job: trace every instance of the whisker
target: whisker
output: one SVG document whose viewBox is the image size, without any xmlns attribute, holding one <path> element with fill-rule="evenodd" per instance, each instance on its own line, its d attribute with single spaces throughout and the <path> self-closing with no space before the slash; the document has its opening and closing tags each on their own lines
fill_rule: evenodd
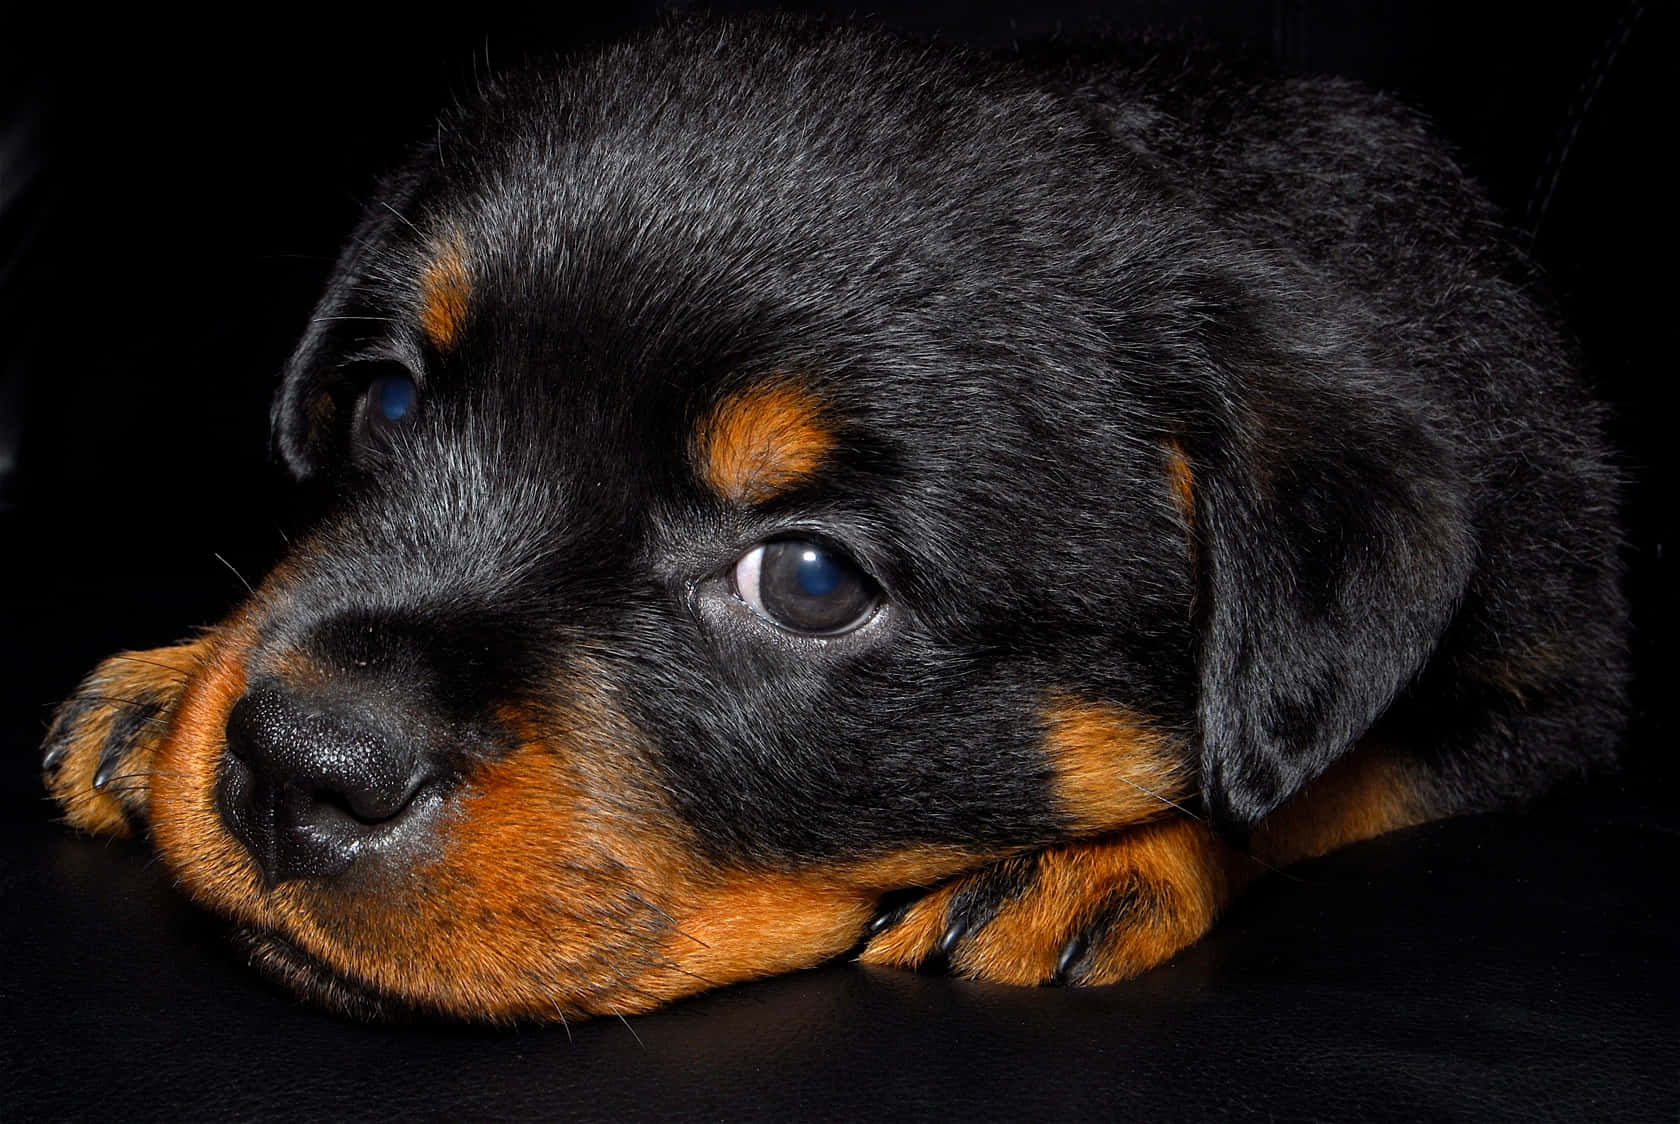
<svg viewBox="0 0 1680 1124">
<path fill-rule="evenodd" d="M 114 696 L 82 694 L 75 697 L 79 700 L 87 700 L 115 706 L 131 706 L 139 708 L 157 708 L 161 705 L 155 700 Z M 141 719 L 148 723 L 160 723 L 164 721 L 160 715 L 152 715 Z"/>
<path fill-rule="evenodd" d="M 1141 784 L 1128 778 L 1120 777 L 1119 779 L 1146 795 L 1198 822 L 1206 823 L 1205 817 L 1182 805 L 1153 791 Z"/>
<path fill-rule="evenodd" d="M 129 653 L 118 653 L 107 658 L 120 661 L 138 663 L 172 672 L 183 682 L 189 677 L 189 673 L 173 666 L 159 661 L 151 660 Z"/>
<path fill-rule="evenodd" d="M 112 783 L 142 780 L 159 777 L 183 778 L 187 774 L 177 771 L 171 771 L 147 769 L 120 774 L 115 774 L 107 779 L 106 786 L 107 790 Z"/>
<path fill-rule="evenodd" d="M 213 553 L 214 557 L 230 570 L 246 589 L 246 591 L 254 596 L 255 590 L 234 565 L 219 553 Z"/>
<path fill-rule="evenodd" d="M 648 958 L 651 963 L 672 972 L 682 975 L 706 985 L 707 987 L 714 988 L 721 986 L 720 981 L 714 980 L 684 967 L 668 956 L 649 953 Z"/>
<path fill-rule="evenodd" d="M 562 1023 L 568 1039 L 569 1044 L 576 1044 L 574 1039 L 564 1012 L 558 1002 L 550 996 L 550 1001 L 555 1013 Z"/>
<path fill-rule="evenodd" d="M 675 918 L 667 911 L 635 890 L 630 888 L 626 893 L 632 902 L 645 908 L 654 913 L 671 927 L 673 932 L 709 950 L 711 946 L 683 930 L 677 923 Z"/>
<path fill-rule="evenodd" d="M 406 225 L 418 235 L 424 236 L 423 232 L 410 220 L 388 202 L 384 200 L 379 200 L 380 204 L 394 216 L 399 220 Z"/>
<path fill-rule="evenodd" d="M 616 1007 L 609 1003 L 608 1007 L 630 1032 L 641 1048 L 646 1049 L 645 1045 L 637 1033 L 622 1013 L 618 1011 Z"/>
</svg>

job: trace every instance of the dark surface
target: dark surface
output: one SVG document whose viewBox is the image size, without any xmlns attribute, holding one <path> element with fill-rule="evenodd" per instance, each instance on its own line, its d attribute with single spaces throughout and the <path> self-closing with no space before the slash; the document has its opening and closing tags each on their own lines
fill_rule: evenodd
<svg viewBox="0 0 1680 1124">
<path fill-rule="evenodd" d="M 192 1119 L 288 1114 L 380 1119 L 537 1115 L 599 1119 L 1078 1118 L 1099 1114 L 1142 1119 L 1273 1115 L 1286 1119 L 1622 1119 L 1671 1117 L 1680 1094 L 1671 1000 L 1676 906 L 1665 887 L 1680 856 L 1680 835 L 1642 816 L 1572 807 L 1533 817 L 1481 817 L 1405 832 L 1305 866 L 1257 891 L 1209 938 L 1167 967 L 1130 984 L 1086 991 L 1013 989 L 844 965 L 715 993 L 645 1017 L 521 1033 L 421 1027 L 373 1028 L 338 1022 L 266 989 L 241 968 L 139 848 L 29 831 L 27 868 L 8 864 L 6 900 L 31 906 L 8 920 L 8 960 L 36 970 L 7 984 L 6 1114 L 125 1114 L 168 1106 Z"/>
<path fill-rule="evenodd" d="M 10 37 L 0 54 L 0 739 L 0 1118 L 535 1115 L 592 1118 L 1055 1117 L 1673 1119 L 1680 1110 L 1676 876 L 1680 821 L 1673 808 L 1670 497 L 1674 466 L 1664 409 L 1672 284 L 1649 279 L 1670 190 L 1655 172 L 1671 129 L 1658 79 L 1673 40 L 1662 13 L 1646 11 L 1623 37 L 1616 4 L 1541 14 L 1529 5 L 1140 3 L 1105 15 L 1123 29 L 1180 15 L 1298 67 L 1355 75 L 1405 94 L 1431 112 L 1513 215 L 1528 222 L 1604 392 L 1617 403 L 1628 462 L 1640 687 L 1628 772 L 1524 813 L 1437 824 L 1350 849 L 1260 886 L 1205 942 L 1138 982 L 1094 991 L 1018 991 L 844 965 L 701 997 L 652 1016 L 525 1032 L 361 1027 L 299 1007 L 252 976 L 139 845 L 80 839 L 55 826 L 34 774 L 49 706 L 102 654 L 174 641 L 227 610 L 280 550 L 287 514 L 266 459 L 266 399 L 371 179 L 479 67 L 503 65 L 528 47 L 595 38 L 638 20 L 633 10 L 600 27 L 430 26 L 383 32 L 286 24 L 222 38 L 214 28 L 103 28 L 94 39 Z M 990 43 L 1093 24 L 1091 8 L 901 10 L 895 23 Z"/>
</svg>

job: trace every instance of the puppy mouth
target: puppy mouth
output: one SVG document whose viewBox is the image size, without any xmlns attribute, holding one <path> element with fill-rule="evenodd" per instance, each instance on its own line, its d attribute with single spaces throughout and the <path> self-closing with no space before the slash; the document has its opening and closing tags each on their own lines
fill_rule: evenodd
<svg viewBox="0 0 1680 1124">
<path fill-rule="evenodd" d="M 238 925 L 232 929 L 232 940 L 255 970 L 282 988 L 303 999 L 338 1015 L 365 1022 L 415 1022 L 425 1015 L 421 1010 L 321 964 L 280 933 L 256 926 Z"/>
</svg>

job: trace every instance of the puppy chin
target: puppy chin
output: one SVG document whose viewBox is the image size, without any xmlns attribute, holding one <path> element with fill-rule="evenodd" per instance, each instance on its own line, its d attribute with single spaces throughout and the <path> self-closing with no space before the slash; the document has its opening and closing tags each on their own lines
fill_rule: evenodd
<svg viewBox="0 0 1680 1124">
<path fill-rule="evenodd" d="M 333 971 L 309 957 L 283 936 L 272 931 L 250 926 L 235 926 L 231 934 L 233 942 L 245 955 L 250 965 L 278 986 L 305 1001 L 338 1015 L 365 1022 L 414 1022 L 423 1018 L 425 1013 L 393 997 L 380 994 L 354 980 Z"/>
</svg>

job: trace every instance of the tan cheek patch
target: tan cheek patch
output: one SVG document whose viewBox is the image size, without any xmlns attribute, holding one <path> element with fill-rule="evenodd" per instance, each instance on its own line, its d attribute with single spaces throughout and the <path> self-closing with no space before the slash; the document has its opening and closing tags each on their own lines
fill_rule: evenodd
<svg viewBox="0 0 1680 1124">
<path fill-rule="evenodd" d="M 448 351 L 453 347 L 466 320 L 472 287 L 471 278 L 466 268 L 462 246 L 458 238 L 451 238 L 441 244 L 421 273 L 420 284 L 421 307 L 420 314 L 421 325 L 428 339 L 440 351 Z"/>
<path fill-rule="evenodd" d="M 694 444 L 698 474 L 710 489 L 722 498 L 745 504 L 761 503 L 811 475 L 835 446 L 833 435 L 823 422 L 819 402 L 810 392 L 792 382 L 774 381 L 734 394 L 717 405 L 699 428 Z"/>
<path fill-rule="evenodd" d="M 1083 699 L 1070 694 L 1055 694 L 1040 713 L 1045 730 L 1044 749 L 1053 768 L 1055 795 L 1073 830 L 1082 834 L 1107 831 L 1156 819 L 1169 812 L 1190 793 L 1193 779 L 1182 746 L 1139 714 L 1111 704 Z"/>
<path fill-rule="evenodd" d="M 257 637 L 256 612 L 251 603 L 206 636 L 207 648 L 177 707 L 170 728 L 155 757 L 149 812 L 154 845 L 182 884 L 199 902 L 241 920 L 256 921 L 267 917 L 259 872 L 247 852 L 225 829 L 217 808 L 216 786 L 225 745 L 225 727 L 229 713 L 246 688 L 244 661 Z"/>
<path fill-rule="evenodd" d="M 794 872 L 741 872 L 719 878 L 716 883 L 695 893 L 692 906 L 678 915 L 676 929 L 662 951 L 663 959 L 677 971 L 690 973 L 715 986 L 814 966 L 855 947 L 883 892 L 914 886 L 931 885 L 996 857 L 950 846 L 928 845 L 904 849 L 877 858 Z"/>
<path fill-rule="evenodd" d="M 671 927 L 666 906 L 700 868 L 680 832 L 660 818 L 632 777 L 621 776 L 634 733 L 585 683 L 584 700 L 514 725 L 540 733 L 466 778 L 436 833 L 435 856 L 387 877 L 377 867 L 361 871 L 358 885 L 296 881 L 265 889 L 252 859 L 221 823 L 215 795 L 228 713 L 245 688 L 243 669 L 256 630 L 237 622 L 222 629 L 223 644 L 183 699 L 160 769 L 168 782 L 153 790 L 155 834 L 159 852 L 196 900 L 234 919 L 278 934 L 312 960 L 366 988 L 429 1010 L 479 1020 L 540 1019 L 651 1008 L 704 985 L 687 976 L 648 971 L 658 944 Z"/>
<path fill-rule="evenodd" d="M 224 915 L 279 935 L 313 961 L 371 990 L 425 1009 L 480 1021 L 542 1020 L 647 1010 L 710 987 L 812 966 L 854 945 L 882 889 L 909 881 L 933 882 L 978 861 L 949 848 L 925 848 L 857 864 L 791 872 L 726 870 L 697 855 L 685 828 L 666 812 L 639 748 L 639 734 L 611 702 L 609 686 L 585 668 L 572 668 L 569 703 L 499 715 L 516 747 L 466 778 L 437 834 L 435 856 L 388 879 L 371 870 L 356 887 L 293 881 L 266 890 L 254 863 L 221 822 L 215 796 L 227 715 L 243 691 L 257 612 L 225 624 L 185 695 L 159 766 L 165 780 L 152 794 L 158 850 L 192 896 Z"/>
<path fill-rule="evenodd" d="M 704 981 L 700 986 L 714 986 L 807 968 L 837 956 L 854 945 L 871 915 L 877 895 L 833 877 L 807 873 L 745 873 L 725 880 L 699 894 L 697 904 L 677 914 L 674 935 L 665 942 L 661 956 L 674 970 Z"/>
</svg>

